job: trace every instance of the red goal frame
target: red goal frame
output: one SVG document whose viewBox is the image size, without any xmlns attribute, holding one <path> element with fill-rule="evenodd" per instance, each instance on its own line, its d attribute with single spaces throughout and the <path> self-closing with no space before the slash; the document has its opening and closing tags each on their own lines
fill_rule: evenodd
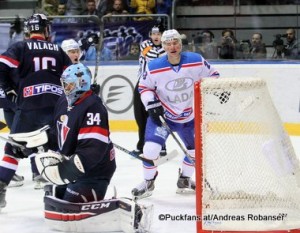
<svg viewBox="0 0 300 233">
<path fill-rule="evenodd" d="M 195 119 L 194 117 L 195 123 L 195 170 L 196 192 L 196 215 L 201 217 L 203 212 L 202 210 L 203 206 L 202 205 L 202 196 L 204 184 L 203 179 L 202 163 L 203 159 L 202 152 L 203 147 L 202 140 L 202 133 L 201 135 L 202 129 L 202 106 L 201 85 L 201 81 L 199 82 L 195 82 L 194 87 L 194 111 Z M 289 230 L 265 231 L 220 231 L 204 230 L 202 226 L 202 221 L 197 221 L 196 224 L 197 233 L 215 233 L 219 232 L 230 233 L 255 233 L 259 232 L 266 233 L 300 233 L 300 229 Z"/>
</svg>

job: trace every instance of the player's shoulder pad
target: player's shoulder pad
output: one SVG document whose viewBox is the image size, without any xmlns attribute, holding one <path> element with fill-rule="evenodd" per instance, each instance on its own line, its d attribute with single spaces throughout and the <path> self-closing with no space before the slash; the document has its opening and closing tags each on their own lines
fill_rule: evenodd
<svg viewBox="0 0 300 233">
<path fill-rule="evenodd" d="M 168 67 L 169 67 L 169 64 L 167 60 L 167 56 L 165 55 L 164 55 L 160 57 L 152 60 L 148 63 L 149 72 L 150 71 L 163 68 Z"/>
<path fill-rule="evenodd" d="M 204 60 L 204 59 L 199 53 L 191 52 L 182 52 L 181 54 L 182 58 L 181 63 L 188 63 L 203 62 Z"/>
</svg>

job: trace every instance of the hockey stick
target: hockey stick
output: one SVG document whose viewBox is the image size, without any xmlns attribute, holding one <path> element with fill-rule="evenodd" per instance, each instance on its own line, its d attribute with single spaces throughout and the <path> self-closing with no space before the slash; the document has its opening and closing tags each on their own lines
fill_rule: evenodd
<svg viewBox="0 0 300 233">
<path fill-rule="evenodd" d="M 174 133 L 170 128 L 165 120 L 166 119 L 162 116 L 160 116 L 160 120 L 162 123 L 163 127 L 165 127 L 168 132 L 173 138 L 184 154 L 188 157 L 193 164 L 195 164 L 195 158 L 192 157 L 185 148 L 179 140 Z M 210 190 L 214 193 L 215 193 L 214 189 L 212 187 L 209 182 L 208 182 L 206 178 L 204 179 L 205 183 Z"/>
<path fill-rule="evenodd" d="M 25 149 L 27 148 L 23 145 L 16 142 L 11 139 L 6 138 L 2 136 L 0 136 L 0 140 L 7 142 L 12 145 L 20 148 L 21 149 Z M 3 123 L 5 122 L 0 121 L 0 130 L 5 129 L 3 128 L 7 127 L 7 124 Z"/>
<path fill-rule="evenodd" d="M 103 20 L 97 20 L 97 23 L 100 24 L 99 31 L 100 29 L 100 36 L 99 34 L 98 44 L 96 44 L 96 51 L 95 68 L 93 84 L 96 85 L 97 83 L 98 67 L 99 67 L 101 51 L 103 46 L 103 40 L 104 26 L 104 22 L 101 21 Z"/>
<path fill-rule="evenodd" d="M 25 146 L 14 141 L 12 139 L 6 138 L 2 136 L 0 136 L 0 140 L 4 141 L 12 145 L 21 149 L 22 150 L 23 150 L 27 149 Z"/>
<path fill-rule="evenodd" d="M 130 155 L 135 158 L 147 163 L 148 164 L 152 166 L 156 166 L 161 165 L 167 162 L 167 161 L 171 160 L 177 156 L 178 154 L 177 150 L 173 150 L 165 156 L 161 157 L 160 157 L 156 160 L 150 160 L 138 155 L 115 143 L 113 143 L 116 148 Z"/>
</svg>

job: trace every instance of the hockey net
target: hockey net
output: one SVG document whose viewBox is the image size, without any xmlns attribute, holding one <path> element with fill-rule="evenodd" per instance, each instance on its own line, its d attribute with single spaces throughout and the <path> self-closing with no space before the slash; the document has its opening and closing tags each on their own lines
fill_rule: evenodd
<svg viewBox="0 0 300 233">
<path fill-rule="evenodd" d="M 195 125 L 196 159 L 196 196 L 197 214 L 202 220 L 197 222 L 197 232 L 299 232 L 300 226 L 300 172 L 299 161 L 295 154 L 289 137 L 285 131 L 279 116 L 271 100 L 266 83 L 262 79 L 245 78 L 241 79 L 226 78 L 222 79 L 205 79 L 200 83 L 195 83 Z"/>
</svg>

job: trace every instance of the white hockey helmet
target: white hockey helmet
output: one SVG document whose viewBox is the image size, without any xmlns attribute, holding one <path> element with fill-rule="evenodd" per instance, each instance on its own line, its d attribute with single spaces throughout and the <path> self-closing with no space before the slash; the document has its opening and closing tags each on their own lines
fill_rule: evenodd
<svg viewBox="0 0 300 233">
<path fill-rule="evenodd" d="M 80 47 L 78 43 L 73 39 L 67 39 L 63 41 L 62 42 L 61 47 L 66 53 L 70 50 L 80 49 Z"/>
<path fill-rule="evenodd" d="M 162 43 L 167 42 L 174 41 L 172 40 L 177 40 L 181 43 L 182 42 L 182 38 L 178 31 L 174 29 L 169 29 L 171 30 L 167 30 L 163 32 L 161 39 Z"/>
</svg>

